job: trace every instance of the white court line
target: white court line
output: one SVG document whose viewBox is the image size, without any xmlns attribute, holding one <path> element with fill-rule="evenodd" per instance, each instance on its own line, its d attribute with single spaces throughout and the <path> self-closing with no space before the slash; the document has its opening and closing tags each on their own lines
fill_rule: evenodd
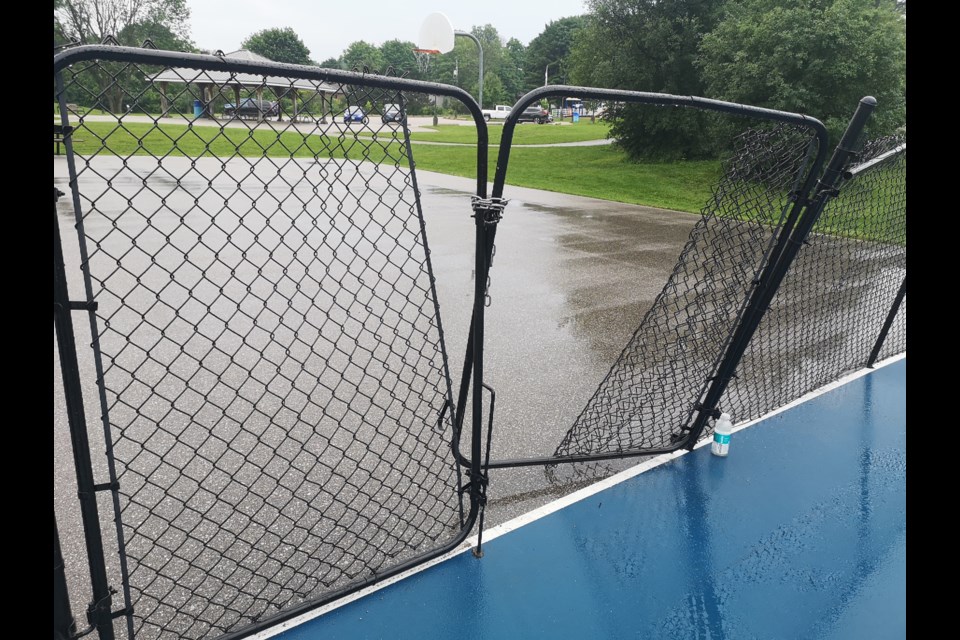
<svg viewBox="0 0 960 640">
<path fill-rule="evenodd" d="M 526 525 L 686 454 L 686 449 L 650 458 L 632 467 L 556 500 L 485 531 L 483 536 L 486 543 Z M 455 549 L 439 557 L 323 606 L 251 636 L 251 640 L 265 640 L 275 636 L 434 566 L 463 553 L 476 545 L 478 538 L 474 534 Z M 881 368 L 906 358 L 906 352 L 876 363 L 873 369 L 863 368 L 840 378 L 760 417 L 737 425 L 732 431 L 739 432 L 851 382 Z M 706 438 L 695 445 L 695 449 L 710 445 L 712 439 Z"/>
</svg>

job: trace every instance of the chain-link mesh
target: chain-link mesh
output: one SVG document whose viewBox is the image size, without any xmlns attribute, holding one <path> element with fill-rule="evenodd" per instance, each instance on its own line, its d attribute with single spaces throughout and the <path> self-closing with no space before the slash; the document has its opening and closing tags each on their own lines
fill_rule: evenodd
<svg viewBox="0 0 960 640">
<path fill-rule="evenodd" d="M 98 61 L 77 63 L 65 70 L 55 100 L 69 119 L 76 170 L 74 188 L 84 273 L 98 309 L 94 343 L 102 357 L 101 383 L 121 494 L 121 517 L 137 638 L 205 638 L 236 630 L 272 614 L 327 595 L 453 540 L 463 524 L 459 471 L 451 456 L 450 384 L 432 272 L 409 149 L 405 115 L 407 96 L 393 90 L 242 72 L 214 71 Z M 66 177 L 66 161 L 55 162 L 55 176 Z M 397 122 L 386 105 L 398 105 Z"/>
<path fill-rule="evenodd" d="M 894 356 L 905 352 L 907 347 L 906 340 L 906 297 L 904 297 L 901 302 L 888 333 L 882 345 L 878 355 L 880 360 Z"/>
<path fill-rule="evenodd" d="M 756 418 L 842 376 L 846 372 L 865 366 L 906 273 L 906 149 L 903 139 L 891 136 L 866 145 L 857 164 L 867 167 L 842 184 L 838 196 L 829 201 L 796 258 L 760 324 L 721 403 L 721 408 L 731 414 L 737 422 Z M 885 357 L 905 350 L 906 307 L 904 301 L 884 343 Z"/>
<path fill-rule="evenodd" d="M 791 193 L 807 173 L 816 143 L 813 130 L 783 123 L 771 129 L 751 130 L 738 137 L 733 155 L 724 165 L 724 174 L 692 232 L 669 279 L 621 355 L 555 451 L 558 456 L 624 452 L 673 446 L 680 427 L 686 423 L 722 351 L 754 281 L 791 206 Z"/>
</svg>

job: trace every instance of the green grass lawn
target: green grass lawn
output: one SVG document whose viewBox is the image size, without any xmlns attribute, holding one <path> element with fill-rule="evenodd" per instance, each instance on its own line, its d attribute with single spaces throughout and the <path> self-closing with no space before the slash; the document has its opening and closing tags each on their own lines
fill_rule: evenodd
<svg viewBox="0 0 960 640">
<path fill-rule="evenodd" d="M 588 121 L 575 124 L 558 124 L 540 125 L 525 123 L 516 126 L 513 143 L 518 145 L 531 144 L 547 144 L 605 139 L 610 128 L 609 124 L 601 122 L 592 124 Z M 429 127 L 437 132 L 416 132 L 411 135 L 411 140 L 471 144 L 475 144 L 477 139 L 476 130 L 471 126 L 447 125 L 439 125 L 435 127 Z M 489 126 L 488 131 L 490 144 L 500 144 L 503 126 Z"/>
<path fill-rule="evenodd" d="M 720 163 L 716 161 L 695 161 L 637 164 L 628 162 L 622 152 L 611 146 L 590 147 L 512 148 L 507 174 L 506 184 L 689 212 L 699 212 L 711 195 L 711 189 L 720 177 Z M 417 168 L 466 177 L 476 176 L 474 154 L 465 154 L 455 147 L 419 145 L 413 150 Z M 492 181 L 496 165 L 496 152 L 489 157 L 488 179 Z"/>
<path fill-rule="evenodd" d="M 611 146 L 592 147 L 516 148 L 512 150 L 507 180 L 508 184 L 697 213 L 710 195 L 710 190 L 719 175 L 719 162 L 688 162 L 637 164 L 627 162 L 623 153 Z M 401 144 L 385 136 L 371 137 L 305 135 L 292 130 L 279 134 L 269 129 L 225 128 L 168 124 L 127 123 L 121 128 L 111 122 L 85 122 L 75 133 L 75 151 L 81 155 L 106 153 L 124 156 L 145 154 L 197 157 L 263 156 L 276 157 L 328 157 L 375 161 L 406 162 Z M 418 169 L 475 178 L 476 150 L 474 146 L 448 146 L 416 145 L 413 152 Z M 555 127 L 531 125 L 518 126 L 518 136 L 536 136 L 524 139 L 557 140 L 554 136 L 605 135 L 606 125 L 591 125 L 583 126 Z M 473 128 L 448 125 L 438 134 L 461 135 L 458 128 L 475 135 Z M 489 159 L 489 180 L 493 178 L 497 154 L 494 148 Z M 569 129 L 575 133 L 556 132 Z"/>
<path fill-rule="evenodd" d="M 140 155 L 202 157 L 262 156 L 275 157 L 325 157 L 382 162 L 386 157 L 399 161 L 405 157 L 400 143 L 387 138 L 357 138 L 349 133 L 338 137 L 330 136 L 304 135 L 292 129 L 281 133 L 265 128 L 191 126 L 174 124 L 124 123 L 122 127 L 113 122 L 84 122 L 74 133 L 74 150 L 81 155 L 100 153 L 123 156 Z"/>
</svg>

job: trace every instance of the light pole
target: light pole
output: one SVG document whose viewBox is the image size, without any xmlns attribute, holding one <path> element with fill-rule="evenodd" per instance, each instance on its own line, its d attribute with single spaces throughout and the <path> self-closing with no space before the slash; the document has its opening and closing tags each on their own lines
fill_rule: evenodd
<svg viewBox="0 0 960 640">
<path fill-rule="evenodd" d="M 478 47 L 479 55 L 479 72 L 478 95 L 478 101 L 482 109 L 483 107 L 483 51 L 482 46 L 478 38 L 471 33 L 460 30 L 455 30 L 453 35 L 466 37 L 473 40 Z"/>
<path fill-rule="evenodd" d="M 546 65 L 544 76 L 544 86 L 547 86 L 549 84 L 548 79 L 548 71 L 550 66 L 559 62 L 560 62 L 560 60 L 556 60 L 552 62 L 551 62 Z"/>
</svg>

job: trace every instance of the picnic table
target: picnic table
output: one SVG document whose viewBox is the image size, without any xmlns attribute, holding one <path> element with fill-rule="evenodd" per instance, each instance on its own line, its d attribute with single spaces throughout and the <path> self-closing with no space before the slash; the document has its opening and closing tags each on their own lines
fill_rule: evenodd
<svg viewBox="0 0 960 640">
<path fill-rule="evenodd" d="M 68 126 L 64 126 L 60 124 L 54 123 L 53 127 L 54 129 L 54 142 L 56 145 L 55 155 L 60 155 L 60 144 L 66 141 L 64 140 L 71 135 L 75 127 Z M 82 140 L 73 139 L 78 142 Z"/>
</svg>

